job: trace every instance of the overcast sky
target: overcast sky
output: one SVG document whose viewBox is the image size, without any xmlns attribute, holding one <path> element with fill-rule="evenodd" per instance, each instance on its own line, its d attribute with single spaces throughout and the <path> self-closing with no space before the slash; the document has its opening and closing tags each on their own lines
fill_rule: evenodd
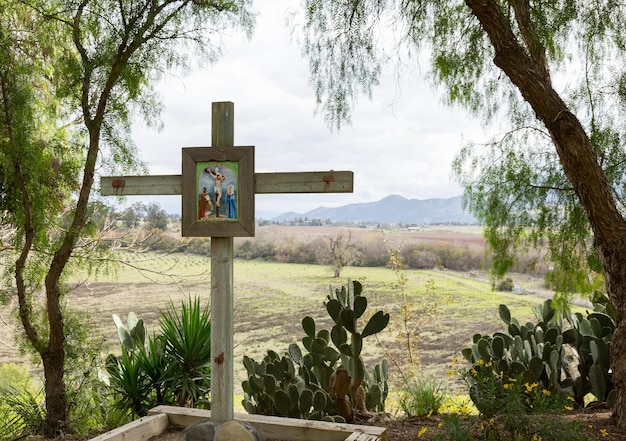
<svg viewBox="0 0 626 441">
<path fill-rule="evenodd" d="M 374 202 L 394 193 L 410 199 L 445 198 L 460 195 L 463 190 L 451 179 L 451 160 L 465 142 L 482 140 L 482 130 L 478 121 L 471 119 L 461 110 L 445 107 L 437 94 L 417 72 L 406 71 L 398 82 L 391 68 L 386 71 L 371 100 L 364 96 L 359 98 L 352 116 L 353 123 L 338 132 L 329 130 L 321 113 L 316 114 L 314 91 L 308 83 L 308 66 L 296 43 L 291 41 L 289 30 L 285 25 L 287 11 L 298 7 L 299 0 L 254 0 L 254 9 L 259 12 L 256 29 L 250 42 L 241 34 L 234 33 L 224 39 L 223 57 L 215 64 L 196 70 L 190 75 L 167 79 L 159 87 L 164 107 L 162 115 L 164 126 L 160 133 L 136 123 L 133 129 L 134 138 L 140 150 L 140 158 L 147 163 L 151 174 L 181 174 L 181 147 L 209 146 L 211 141 L 211 102 L 233 101 L 235 110 L 235 145 L 255 145 L 256 172 L 352 170 L 354 174 L 354 194 L 280 195 L 256 195 L 256 216 L 267 217 L 289 211 L 304 213 L 320 206 L 332 207 L 361 202 Z M 169 213 L 180 212 L 180 197 L 155 198 Z"/>
</svg>

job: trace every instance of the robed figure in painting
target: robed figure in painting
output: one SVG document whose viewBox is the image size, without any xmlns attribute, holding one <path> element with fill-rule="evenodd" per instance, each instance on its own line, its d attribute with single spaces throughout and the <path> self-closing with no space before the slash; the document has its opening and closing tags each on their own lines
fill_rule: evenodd
<svg viewBox="0 0 626 441">
<path fill-rule="evenodd" d="M 236 197 L 234 187 L 232 184 L 227 187 L 226 199 L 226 203 L 227 217 L 231 219 L 237 218 L 236 205 Z"/>
<path fill-rule="evenodd" d="M 213 207 L 206 187 L 203 187 L 203 190 L 200 196 L 199 206 L 198 219 L 201 220 L 207 219 Z"/>
</svg>

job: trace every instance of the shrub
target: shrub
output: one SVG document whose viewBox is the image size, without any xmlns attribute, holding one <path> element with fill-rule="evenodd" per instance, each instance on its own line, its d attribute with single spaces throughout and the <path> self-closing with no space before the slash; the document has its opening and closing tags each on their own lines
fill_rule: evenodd
<svg viewBox="0 0 626 441">
<path fill-rule="evenodd" d="M 110 391 L 113 395 L 118 410 L 131 416 L 144 416 L 148 409 L 158 404 L 174 404 L 210 408 L 210 315 L 208 307 L 201 307 L 199 299 L 184 301 L 179 312 L 172 303 L 160 314 L 160 334 L 151 336 L 146 345 L 144 323 L 131 312 L 126 325 L 122 324 L 118 317 L 114 316 L 122 346 L 121 356 L 110 354 L 107 358 L 106 366 L 110 382 Z"/>
<path fill-rule="evenodd" d="M 512 279 L 511 278 L 507 278 L 502 280 L 498 283 L 497 288 L 498 291 L 507 292 L 512 292 L 514 288 L 514 283 Z"/>
<path fill-rule="evenodd" d="M 402 260 L 407 268 L 420 269 L 431 269 L 437 267 L 441 267 L 455 271 L 465 271 L 481 269 L 484 263 L 484 257 L 481 250 L 473 250 L 468 247 L 459 247 L 447 242 L 440 242 L 436 244 L 418 244 L 408 245 L 402 249 Z"/>
<path fill-rule="evenodd" d="M 45 419 L 45 412 L 40 403 L 41 393 L 34 385 L 28 373 L 24 368 L 13 363 L 0 365 L 0 439 L 9 439 L 18 438 L 25 434 L 40 433 L 43 427 Z"/>
<path fill-rule="evenodd" d="M 210 408 L 210 382 L 211 356 L 210 337 L 211 333 L 210 312 L 208 306 L 201 307 L 199 297 L 194 300 L 189 299 L 187 303 L 183 303 L 180 314 L 171 303 L 165 312 L 161 312 L 160 325 L 165 361 L 167 365 L 164 383 L 166 388 L 173 393 L 179 406 L 191 405 L 197 407 Z"/>
<path fill-rule="evenodd" d="M 185 252 L 193 254 L 197 254 L 206 256 L 210 256 L 210 238 L 192 238 L 188 243 L 185 249 Z"/>
<path fill-rule="evenodd" d="M 43 407 L 40 403 L 40 394 L 35 394 L 31 393 L 28 387 L 15 387 L 4 385 L 0 388 L 0 439 L 18 439 L 27 434 L 38 434 L 43 432 L 43 428 L 45 424 L 45 411 Z"/>
<path fill-rule="evenodd" d="M 446 390 L 444 382 L 430 379 L 415 379 L 404 385 L 403 389 L 399 395 L 399 405 L 407 417 L 420 416 L 424 416 L 438 414 L 447 397 Z"/>
</svg>

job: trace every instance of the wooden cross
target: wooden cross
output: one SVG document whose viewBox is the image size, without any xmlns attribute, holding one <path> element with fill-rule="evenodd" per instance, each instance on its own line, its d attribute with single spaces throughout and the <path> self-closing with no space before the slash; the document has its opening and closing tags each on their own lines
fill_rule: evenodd
<svg viewBox="0 0 626 441">
<path fill-rule="evenodd" d="M 211 350 L 212 354 L 211 379 L 211 419 L 216 422 L 225 422 L 233 419 L 233 373 L 234 369 L 233 352 L 233 249 L 233 237 L 211 237 Z M 301 193 L 348 193 L 353 191 L 353 171 L 330 171 L 320 172 L 254 173 L 254 194 Z M 135 195 L 181 195 L 183 190 L 183 175 L 161 175 L 159 176 L 118 176 L 101 178 L 101 194 L 110 196 Z M 234 145 L 234 102 L 218 102 L 212 104 L 212 147 L 230 147 Z"/>
</svg>

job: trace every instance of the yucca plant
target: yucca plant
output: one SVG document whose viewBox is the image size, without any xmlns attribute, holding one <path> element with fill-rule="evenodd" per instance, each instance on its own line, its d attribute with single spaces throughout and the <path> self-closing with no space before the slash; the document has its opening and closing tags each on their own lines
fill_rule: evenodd
<svg viewBox="0 0 626 441">
<path fill-rule="evenodd" d="M 119 318 L 115 320 L 122 347 L 122 356 L 109 355 L 107 359 L 107 370 L 109 374 L 110 387 L 115 397 L 116 407 L 120 410 L 139 416 L 145 415 L 148 409 L 159 404 L 175 404 L 183 406 L 210 408 L 210 371 L 211 365 L 210 342 L 210 311 L 208 307 L 201 307 L 199 299 L 195 298 L 182 303 L 180 310 L 170 303 L 165 311 L 161 311 L 160 321 L 160 333 L 149 337 L 146 342 L 143 321 L 138 319 L 133 312 L 129 314 L 128 326 L 124 325 Z M 136 334 L 140 338 L 132 338 Z"/>
<path fill-rule="evenodd" d="M 17 439 L 26 434 L 41 433 L 45 420 L 45 414 L 44 409 L 37 397 L 38 394 L 33 394 L 28 388 L 24 387 L 19 389 L 8 385 L 0 387 L 0 439 Z"/>
<path fill-rule="evenodd" d="M 156 404 L 174 404 L 171 391 L 165 386 L 165 378 L 168 367 L 168 361 L 165 354 L 165 350 L 166 342 L 164 336 L 160 335 L 153 335 L 148 339 L 146 347 L 141 350 L 138 355 L 145 374 L 153 388 L 156 398 Z"/>
<path fill-rule="evenodd" d="M 208 306 L 201 307 L 199 298 L 195 298 L 183 303 L 179 313 L 171 302 L 166 311 L 161 313 L 160 322 L 161 333 L 164 341 L 164 354 L 167 361 L 168 367 L 164 380 L 165 387 L 173 393 L 179 406 L 210 408 L 210 402 L 211 345 L 210 340 L 211 331 L 210 324 L 210 311 Z"/>
<path fill-rule="evenodd" d="M 115 407 L 120 410 L 125 411 L 131 410 L 134 415 L 141 416 L 145 416 L 154 403 L 150 398 L 152 394 L 152 384 L 148 380 L 141 357 L 129 351 L 125 348 L 122 348 L 122 353 L 120 357 L 109 355 L 106 361 L 106 369 L 109 375 L 110 387 L 112 391 L 116 396 Z"/>
</svg>

